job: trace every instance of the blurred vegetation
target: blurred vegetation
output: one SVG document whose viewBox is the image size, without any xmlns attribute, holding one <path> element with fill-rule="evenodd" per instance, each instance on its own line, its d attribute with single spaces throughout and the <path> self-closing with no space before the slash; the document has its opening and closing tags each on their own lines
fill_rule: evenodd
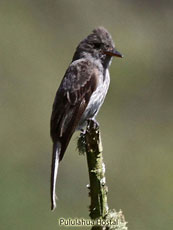
<svg viewBox="0 0 173 230">
<path fill-rule="evenodd" d="M 138 230 L 154 229 L 161 230 L 167 230 L 172 228 L 173 187 L 172 183 L 173 173 L 172 167 L 173 135 L 173 70 L 172 66 L 173 46 L 173 6 L 172 1 L 140 1 L 135 0 L 125 1 L 102 1 L 42 0 L 5 0 L 0 0 L 0 26 L 1 30 L 0 43 L 0 80 L 1 84 L 0 97 L 0 110 L 1 118 L 0 141 L 1 145 L 0 176 L 1 189 L 0 194 L 0 221 L 2 230 L 17 229 L 59 229 L 57 218 L 62 217 L 81 217 L 88 218 L 88 210 L 89 200 L 87 196 L 88 191 L 85 186 L 88 182 L 87 166 L 85 157 L 79 156 L 76 150 L 76 139 L 78 134 L 74 135 L 60 168 L 57 187 L 59 200 L 55 212 L 50 211 L 49 185 L 51 154 L 52 145 L 49 135 L 49 123 L 52 105 L 56 91 L 78 43 L 96 27 L 102 25 L 110 31 L 119 51 L 125 55 L 124 59 L 114 59 L 110 70 L 111 74 L 111 86 L 105 103 L 97 119 L 101 126 L 104 149 L 104 160 L 106 164 L 107 182 L 109 189 L 108 195 L 110 208 L 122 209 L 128 222 L 129 229 Z"/>
</svg>

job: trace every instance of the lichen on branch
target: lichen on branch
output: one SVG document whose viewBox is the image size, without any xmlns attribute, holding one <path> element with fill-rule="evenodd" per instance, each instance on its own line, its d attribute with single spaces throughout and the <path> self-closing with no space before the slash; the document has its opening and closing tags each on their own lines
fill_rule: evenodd
<svg viewBox="0 0 173 230">
<path fill-rule="evenodd" d="M 85 132 L 81 132 L 78 142 L 78 148 L 79 152 L 83 154 L 86 153 L 90 183 L 88 187 L 89 189 L 89 194 L 91 201 L 89 210 L 90 212 L 89 214 L 92 220 L 97 220 L 97 225 L 93 226 L 91 230 L 114 230 L 112 229 L 119 230 L 127 230 L 126 224 L 127 224 L 121 211 L 117 212 L 114 210 L 110 210 L 108 206 L 107 197 L 108 188 L 106 185 L 105 169 L 105 165 L 103 161 L 103 149 L 101 140 L 101 136 L 98 123 L 93 120 L 88 120 L 87 126 Z"/>
</svg>

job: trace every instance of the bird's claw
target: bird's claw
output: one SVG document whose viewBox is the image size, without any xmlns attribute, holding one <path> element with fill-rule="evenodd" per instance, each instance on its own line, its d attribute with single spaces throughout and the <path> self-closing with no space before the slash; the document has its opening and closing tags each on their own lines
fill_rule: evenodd
<svg viewBox="0 0 173 230">
<path fill-rule="evenodd" d="M 95 129 L 99 129 L 99 124 L 95 118 L 90 118 L 92 119 L 88 119 L 88 124 L 91 128 Z"/>
</svg>

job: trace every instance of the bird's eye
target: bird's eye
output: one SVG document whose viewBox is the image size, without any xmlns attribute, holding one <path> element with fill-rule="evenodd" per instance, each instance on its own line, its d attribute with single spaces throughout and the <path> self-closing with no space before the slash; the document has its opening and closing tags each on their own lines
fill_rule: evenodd
<svg viewBox="0 0 173 230">
<path fill-rule="evenodd" d="M 102 43 L 94 43 L 94 48 L 96 49 L 100 49 L 102 45 Z"/>
</svg>

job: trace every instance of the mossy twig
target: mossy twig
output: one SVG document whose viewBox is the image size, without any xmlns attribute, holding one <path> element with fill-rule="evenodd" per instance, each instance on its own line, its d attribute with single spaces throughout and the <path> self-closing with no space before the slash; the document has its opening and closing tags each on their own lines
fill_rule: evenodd
<svg viewBox="0 0 173 230">
<path fill-rule="evenodd" d="M 92 228 L 92 230 L 109 230 L 113 229 L 118 230 L 127 230 L 126 223 L 123 215 L 121 211 L 117 212 L 114 210 L 110 210 L 108 206 L 107 197 L 108 188 L 107 188 L 106 184 L 105 169 L 105 165 L 103 161 L 103 150 L 102 146 L 101 137 L 98 124 L 93 120 L 89 120 L 87 125 L 86 132 L 81 133 L 80 137 L 78 141 L 78 148 L 80 153 L 86 153 L 88 168 L 90 185 L 88 186 L 89 190 L 89 195 L 91 199 L 90 210 L 90 214 L 91 219 L 96 220 L 95 224 Z"/>
</svg>

